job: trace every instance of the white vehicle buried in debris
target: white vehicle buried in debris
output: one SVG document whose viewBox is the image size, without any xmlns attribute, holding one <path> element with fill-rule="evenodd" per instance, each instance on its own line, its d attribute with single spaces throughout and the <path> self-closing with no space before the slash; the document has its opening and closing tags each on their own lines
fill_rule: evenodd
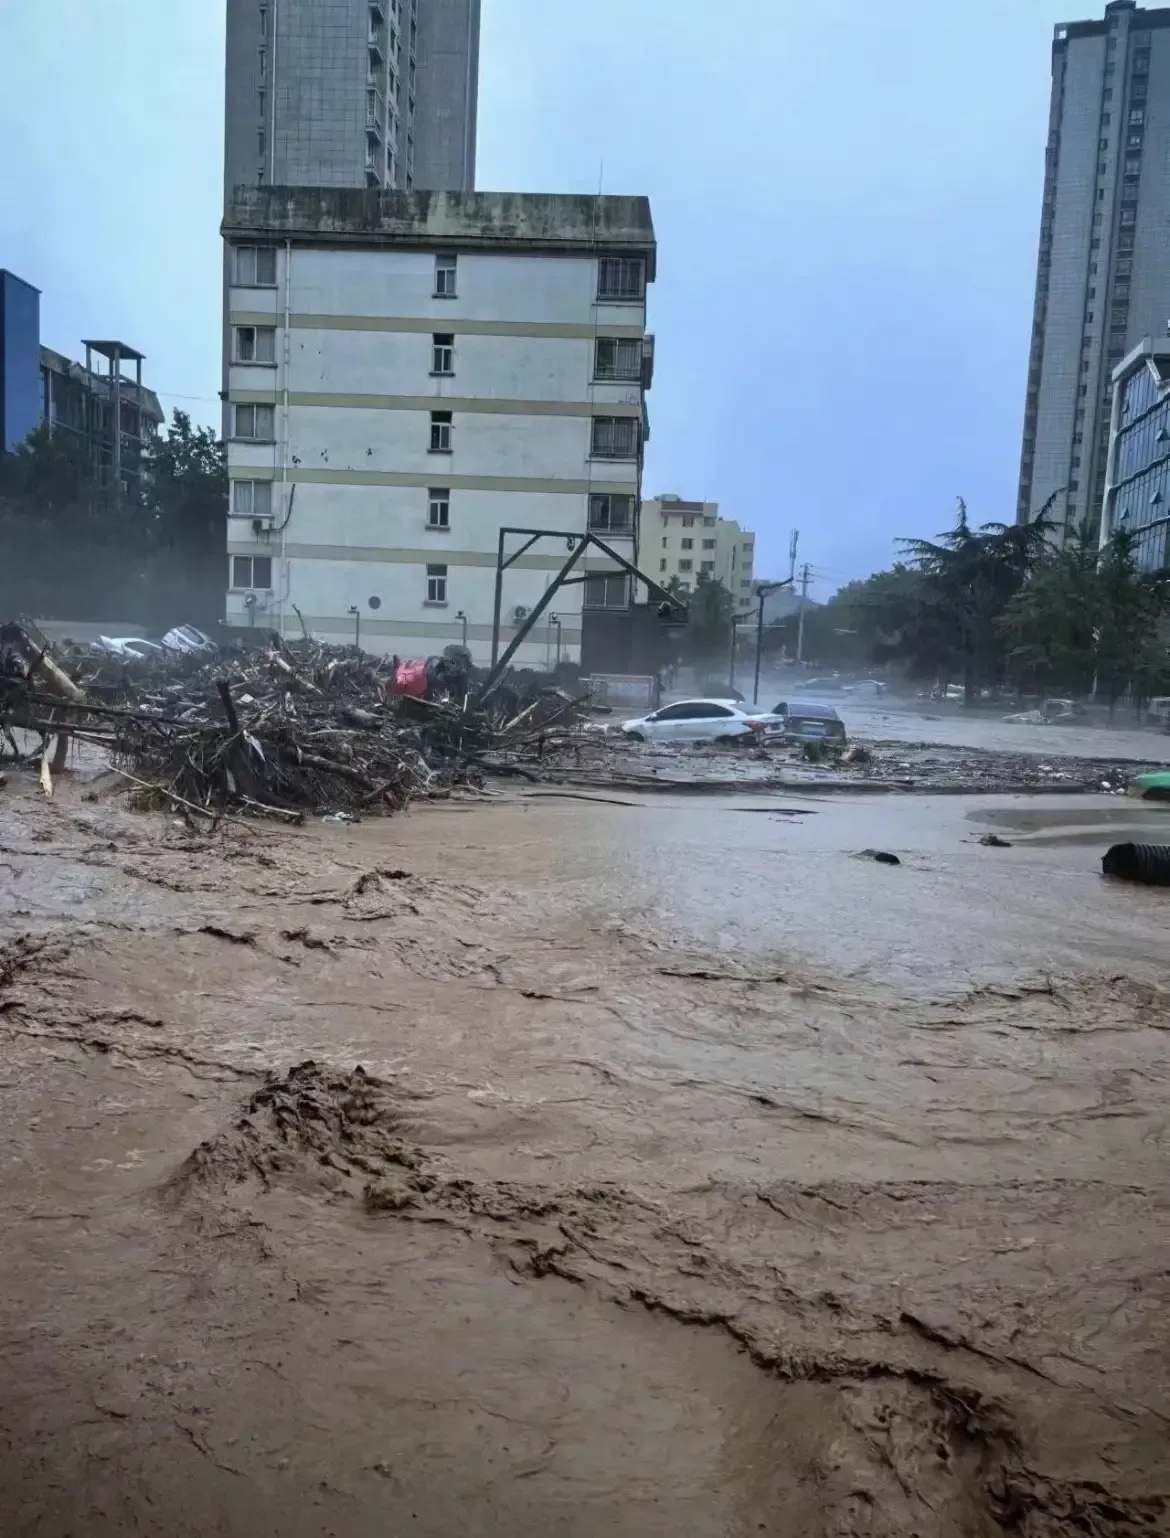
<svg viewBox="0 0 1170 1538">
<path fill-rule="evenodd" d="M 624 721 L 620 727 L 621 734 L 634 741 L 675 742 L 726 742 L 763 738 L 764 726 L 737 704 L 727 700 L 699 699 L 671 703 L 645 716 Z"/>
</svg>

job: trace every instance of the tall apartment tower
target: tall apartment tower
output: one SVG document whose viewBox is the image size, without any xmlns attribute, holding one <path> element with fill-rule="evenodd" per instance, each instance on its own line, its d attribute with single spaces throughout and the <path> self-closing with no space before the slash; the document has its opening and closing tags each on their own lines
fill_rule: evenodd
<svg viewBox="0 0 1170 1538">
<path fill-rule="evenodd" d="M 225 143 L 225 201 L 237 185 L 268 185 L 469 191 L 474 189 L 480 12 L 480 0 L 227 0 Z"/>
<path fill-rule="evenodd" d="M 1052 89 L 1037 276 L 1017 509 L 1018 522 L 1032 520 L 1053 497 L 1052 518 L 1068 528 L 1099 521 L 1105 488 L 1112 370 L 1143 337 L 1165 335 L 1170 305 L 1170 9 L 1141 9 L 1131 0 L 1115 0 L 1101 19 L 1056 26 L 1052 54 Z"/>
</svg>

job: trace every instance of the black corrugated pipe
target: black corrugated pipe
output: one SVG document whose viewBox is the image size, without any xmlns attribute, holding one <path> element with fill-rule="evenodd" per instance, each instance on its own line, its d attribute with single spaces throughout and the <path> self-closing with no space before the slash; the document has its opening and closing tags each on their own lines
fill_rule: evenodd
<svg viewBox="0 0 1170 1538">
<path fill-rule="evenodd" d="M 1113 845 L 1102 858 L 1102 871 L 1104 875 L 1149 885 L 1170 886 L 1170 846 L 1158 846 L 1129 842 Z"/>
</svg>

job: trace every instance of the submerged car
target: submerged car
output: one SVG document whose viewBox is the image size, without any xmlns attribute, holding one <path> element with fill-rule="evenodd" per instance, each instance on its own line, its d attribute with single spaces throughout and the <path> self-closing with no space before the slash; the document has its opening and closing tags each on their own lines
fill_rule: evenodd
<svg viewBox="0 0 1170 1538">
<path fill-rule="evenodd" d="M 763 736 L 765 730 L 762 719 L 730 701 L 711 699 L 696 699 L 669 704 L 646 716 L 625 721 L 620 726 L 620 732 L 630 740 L 674 742 L 732 741 Z"/>
<path fill-rule="evenodd" d="M 785 740 L 801 742 L 826 742 L 844 744 L 847 740 L 845 724 L 832 706 L 818 702 L 798 699 L 790 701 L 781 701 L 766 713 L 754 712 L 751 719 L 762 725 L 767 736 L 782 736 Z"/>
</svg>

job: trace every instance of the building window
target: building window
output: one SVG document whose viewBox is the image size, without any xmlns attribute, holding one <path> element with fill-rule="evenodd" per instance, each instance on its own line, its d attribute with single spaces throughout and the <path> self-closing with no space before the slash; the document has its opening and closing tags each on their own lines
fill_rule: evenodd
<svg viewBox="0 0 1170 1538">
<path fill-rule="evenodd" d="M 426 600 L 427 604 L 445 605 L 447 601 L 447 591 L 448 569 L 447 564 L 428 564 L 426 568 L 427 581 Z"/>
<path fill-rule="evenodd" d="M 702 541 L 702 548 L 705 550 L 714 550 L 716 547 L 716 540 L 712 538 L 704 538 Z"/>
<path fill-rule="evenodd" d="M 232 589 L 259 590 L 269 591 L 272 587 L 272 558 L 268 556 L 233 556 L 232 561 Z"/>
<path fill-rule="evenodd" d="M 428 504 L 427 527 L 435 530 L 448 530 L 450 526 L 450 491 L 446 488 L 430 488 L 428 495 Z"/>
<path fill-rule="evenodd" d="M 275 406 L 271 404 L 236 404 L 234 408 L 235 417 L 234 434 L 235 439 L 257 441 L 275 441 Z"/>
<path fill-rule="evenodd" d="M 591 452 L 594 457 L 613 459 L 633 459 L 637 457 L 638 441 L 638 425 L 635 419 L 630 417 L 595 417 L 592 422 Z"/>
<path fill-rule="evenodd" d="M 623 574 L 590 574 L 585 579 L 583 587 L 583 607 L 590 608 L 623 609 L 629 607 L 629 587 L 628 578 Z"/>
<path fill-rule="evenodd" d="M 433 411 L 430 415 L 430 433 L 429 452 L 434 453 L 452 453 L 452 431 L 453 417 L 450 411 Z"/>
<path fill-rule="evenodd" d="M 641 301 L 645 291 L 645 260 L 640 257 L 604 257 L 599 260 L 598 299 Z"/>
<path fill-rule="evenodd" d="M 599 380 L 623 380 L 636 381 L 640 379 L 642 368 L 643 345 L 640 339 L 597 338 L 595 353 L 595 377 Z"/>
<path fill-rule="evenodd" d="M 454 334 L 436 333 L 433 336 L 432 365 L 432 375 L 454 375 Z"/>
<path fill-rule="evenodd" d="M 435 297 L 448 299 L 456 297 L 457 257 L 451 254 L 441 254 L 436 257 L 435 268 Z"/>
<path fill-rule="evenodd" d="M 276 247 L 254 246 L 238 246 L 236 250 L 235 277 L 238 286 L 274 287 L 276 283 Z"/>
<path fill-rule="evenodd" d="M 592 494 L 589 501 L 589 529 L 598 532 L 606 532 L 627 535 L 632 532 L 634 499 L 632 495 Z M 667 543 L 664 537 L 663 546 Z"/>
<path fill-rule="evenodd" d="M 1130 109 L 1129 118 L 1129 126 L 1134 127 L 1144 125 L 1144 108 L 1140 107 L 1135 107 Z"/>
<path fill-rule="evenodd" d="M 690 558 L 681 558 L 678 563 L 678 568 L 680 572 L 691 572 L 693 569 L 693 560 Z"/>
<path fill-rule="evenodd" d="M 666 558 L 660 558 L 660 572 L 666 572 L 668 564 Z"/>
<path fill-rule="evenodd" d="M 709 575 L 713 573 L 715 569 L 715 565 L 714 561 L 702 561 L 700 564 L 700 573 Z"/>
<path fill-rule="evenodd" d="M 694 546 L 694 542 L 693 538 L 682 538 L 680 542 L 682 550 L 691 550 Z"/>
<path fill-rule="evenodd" d="M 271 481 L 235 480 L 232 484 L 232 515 L 249 518 L 270 517 L 272 513 L 272 496 L 273 486 Z"/>
<path fill-rule="evenodd" d="M 267 364 L 271 365 L 275 364 L 275 327 L 261 326 L 236 326 L 234 330 L 235 349 L 234 360 L 239 363 Z"/>
</svg>

